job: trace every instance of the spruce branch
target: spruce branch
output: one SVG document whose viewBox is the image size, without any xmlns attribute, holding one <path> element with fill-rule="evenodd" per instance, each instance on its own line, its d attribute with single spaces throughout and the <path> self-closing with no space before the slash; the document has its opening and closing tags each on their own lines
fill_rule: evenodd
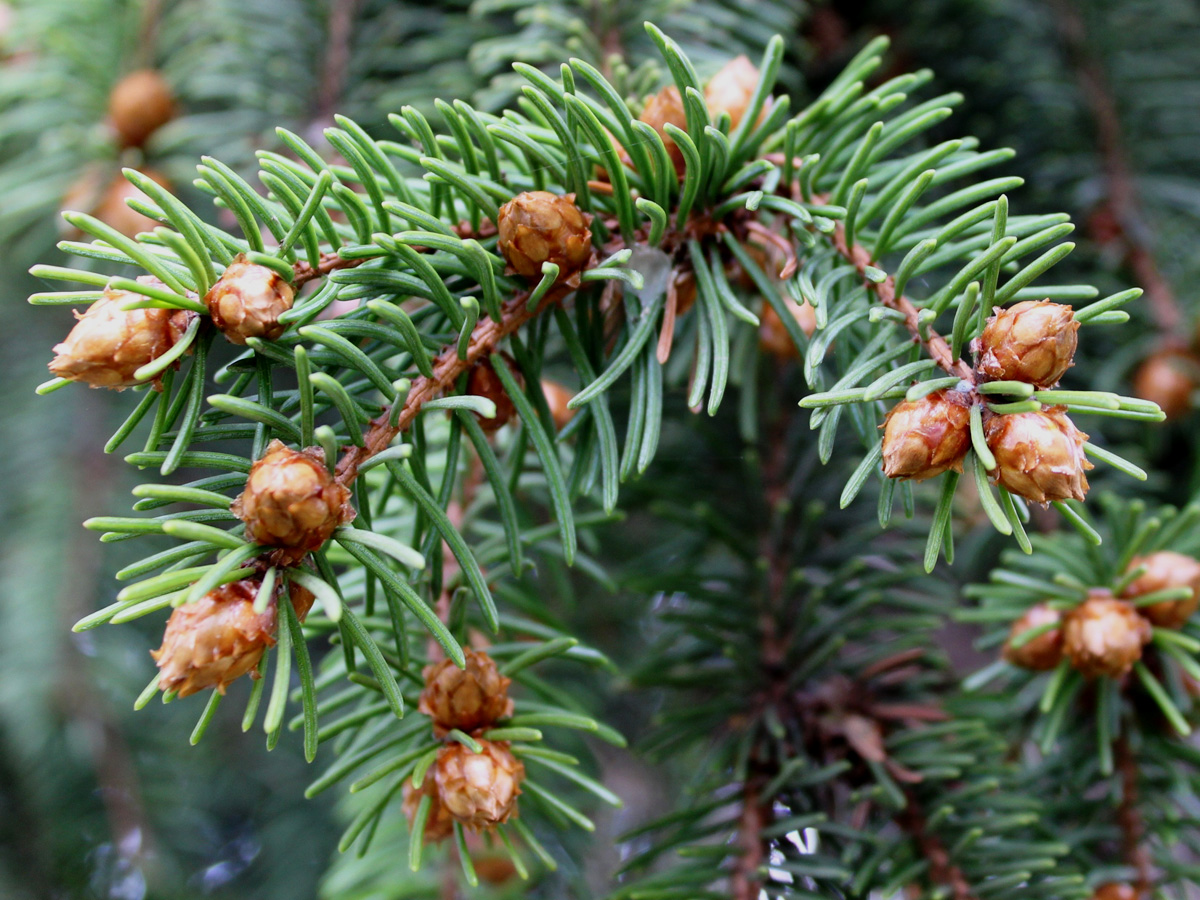
<svg viewBox="0 0 1200 900">
<path fill-rule="evenodd" d="M 1140 808 L 1141 796 L 1139 788 L 1139 762 L 1127 734 L 1123 733 L 1114 741 L 1113 750 L 1114 764 L 1120 780 L 1120 801 L 1116 814 L 1116 820 L 1121 832 L 1122 851 L 1126 862 L 1136 873 L 1135 887 L 1139 900 L 1149 897 L 1154 885 L 1153 866 L 1149 848 L 1145 845 L 1146 825 Z"/>
<path fill-rule="evenodd" d="M 1150 231 L 1139 195 L 1136 178 L 1130 166 L 1124 138 L 1125 129 L 1105 71 L 1087 45 L 1087 26 L 1073 0 L 1055 0 L 1053 5 L 1057 18 L 1058 30 L 1067 48 L 1081 92 L 1092 114 L 1107 187 L 1107 203 L 1119 227 L 1119 238 L 1124 244 L 1127 262 L 1145 291 L 1146 300 L 1166 344 L 1172 346 L 1183 344 L 1179 332 L 1185 318 L 1172 288 L 1160 269 L 1149 237 Z"/>
</svg>

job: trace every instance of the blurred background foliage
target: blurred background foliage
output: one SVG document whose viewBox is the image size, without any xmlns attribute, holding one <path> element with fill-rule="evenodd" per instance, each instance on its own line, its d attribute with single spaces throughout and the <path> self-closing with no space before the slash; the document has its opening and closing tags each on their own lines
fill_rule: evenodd
<svg viewBox="0 0 1200 900">
<path fill-rule="evenodd" d="M 429 4 L 376 0 L 28 0 L 0 5 L 0 360 L 3 369 L 6 466 L 0 467 L 0 512 L 7 527 L 0 548 L 0 897 L 294 898 L 316 896 L 337 842 L 331 798 L 302 799 L 309 772 L 294 740 L 267 756 L 258 733 L 242 734 L 234 717 L 218 717 L 208 740 L 195 748 L 187 741 L 196 710 L 154 703 L 135 717 L 131 703 L 150 675 L 155 623 L 71 635 L 72 621 L 111 600 L 112 574 L 128 560 L 119 544 L 102 549 L 78 522 L 124 504 L 133 474 L 98 448 L 117 423 L 119 399 L 103 391 L 66 390 L 49 401 L 34 398 L 53 344 L 70 324 L 65 309 L 33 310 L 22 301 L 40 287 L 24 272 L 34 261 L 56 261 L 57 211 L 84 181 L 107 185 L 122 164 L 155 170 L 188 200 L 195 159 L 210 152 L 243 171 L 280 124 L 314 141 L 338 111 L 374 128 L 407 102 L 427 108 L 434 97 L 467 97 L 490 109 L 511 96 L 510 62 L 557 63 L 564 51 L 605 63 L 612 52 L 644 56 L 643 19 L 654 19 L 710 70 L 737 48 L 753 54 L 775 30 L 790 47 L 783 80 L 801 102 L 817 92 L 870 37 L 885 32 L 894 39 L 893 73 L 930 66 L 940 91 L 959 91 L 967 98 L 951 129 L 1020 153 L 1008 169 L 1028 178 L 1019 198 L 1024 212 L 1068 211 L 1080 226 L 1080 250 L 1066 263 L 1108 293 L 1135 282 L 1149 288 L 1148 301 L 1130 308 L 1143 325 L 1084 343 L 1079 364 L 1109 380 L 1090 387 L 1125 390 L 1139 364 L 1158 353 L 1189 352 L 1195 323 L 1200 227 L 1200 8 L 1188 0 L 877 0 L 813 4 L 746 0 L 444 0 Z M 1185 413 L 1161 430 L 1105 422 L 1101 429 L 1153 475 L 1140 490 L 1170 501 L 1196 489 L 1195 417 Z M 158 67 L 178 98 L 181 113 L 140 148 L 119 148 L 105 119 L 109 90 L 122 74 L 143 67 Z M 630 756 L 613 751 L 601 755 L 605 784 L 633 801 L 623 812 L 598 820 L 603 835 L 622 832 L 660 802 L 655 778 Z M 655 636 L 630 635 L 627 591 L 588 612 L 585 634 L 629 672 Z M 604 717 L 636 739 L 660 701 L 653 691 L 617 682 Z M 614 850 L 556 882 L 576 896 L 602 890 L 617 861 Z M 326 876 L 326 893 L 367 898 L 372 875 L 344 862 Z M 666 434 L 662 478 L 686 470 L 686 436 Z M 968 540 L 955 578 L 971 581 L 988 557 Z M 407 881 L 403 896 L 437 896 L 435 868 Z M 606 548 L 618 560 L 641 532 L 636 517 Z M 403 851 L 404 835 L 379 834 L 377 842 Z M 585 593 L 563 614 L 582 621 Z"/>
</svg>

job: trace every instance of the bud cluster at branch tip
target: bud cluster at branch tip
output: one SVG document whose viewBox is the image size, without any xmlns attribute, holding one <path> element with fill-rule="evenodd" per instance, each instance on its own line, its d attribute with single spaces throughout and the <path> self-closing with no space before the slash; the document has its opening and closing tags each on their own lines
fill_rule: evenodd
<svg viewBox="0 0 1200 900">
<path fill-rule="evenodd" d="M 111 90 L 108 100 L 109 119 L 121 145 L 125 147 L 140 147 L 161 127 L 171 120 L 177 114 L 174 96 L 161 73 L 152 69 L 141 69 L 130 72 L 118 81 Z"/>
<path fill-rule="evenodd" d="M 151 653 L 160 670 L 159 686 L 164 692 L 175 691 L 182 698 L 207 688 L 214 688 L 223 695 L 228 684 L 256 668 L 266 649 L 274 645 L 278 620 L 277 597 L 273 598 L 263 613 L 256 613 L 252 607 L 262 583 L 256 579 L 245 579 L 218 587 L 194 602 L 176 608 L 168 620 L 161 647 Z M 314 595 L 292 582 L 289 586 L 289 596 L 299 620 L 303 622 L 314 601 Z"/>
<path fill-rule="evenodd" d="M 77 321 L 63 342 L 53 347 L 57 357 L 49 363 L 49 370 L 56 376 L 98 387 L 120 389 L 142 383 L 135 376 L 136 371 L 164 354 L 179 340 L 193 314 L 180 310 L 153 308 L 120 309 L 124 303 L 145 300 L 143 296 L 134 292 L 109 288 L 81 315 L 76 313 Z M 151 276 L 140 276 L 137 281 L 150 285 L 162 285 Z"/>
<path fill-rule="evenodd" d="M 498 249 L 508 263 L 511 271 L 535 282 L 542 278 L 542 264 L 549 262 L 559 266 L 558 282 L 578 287 L 580 273 L 592 259 L 591 216 L 581 211 L 575 203 L 575 194 L 558 195 L 545 191 L 523 192 L 501 206 L 498 213 Z"/>
<path fill-rule="evenodd" d="M 265 455 L 252 465 L 244 491 L 232 502 L 231 511 L 245 522 L 247 538 L 268 547 L 279 548 L 272 556 L 272 563 L 294 566 L 307 552 L 320 548 L 338 526 L 352 520 L 356 514 L 350 504 L 351 491 L 336 482 L 325 466 L 323 449 L 312 446 L 300 451 L 292 450 L 276 439 L 266 447 Z"/>
<path fill-rule="evenodd" d="M 977 371 L 987 380 L 1010 380 L 1028 383 L 1037 388 L 1053 388 L 1072 364 L 1077 345 L 1078 322 L 1074 319 L 1072 307 L 1047 300 L 1020 302 L 1009 308 L 996 310 L 977 340 Z"/>
<path fill-rule="evenodd" d="M 1085 472 L 1094 467 L 1084 454 L 1083 446 L 1089 436 L 1076 428 L 1062 407 L 1049 407 L 1035 412 L 990 416 L 985 426 L 986 443 L 996 459 L 997 468 L 994 474 L 999 484 L 1014 494 L 1035 502 L 1044 503 L 1069 499 L 1083 500 L 1089 487 Z"/>
<path fill-rule="evenodd" d="M 229 265 L 204 298 L 214 324 L 233 344 L 244 345 L 247 338 L 256 337 L 274 341 L 284 332 L 285 326 L 279 320 L 281 315 L 292 308 L 295 290 L 280 274 L 270 267 L 250 263 L 241 253 Z"/>
<path fill-rule="evenodd" d="M 478 753 L 459 741 L 447 739 L 438 752 L 433 774 L 416 790 L 405 789 L 404 811 L 412 826 L 421 797 L 426 794 L 432 800 L 423 840 L 435 843 L 449 836 L 454 819 L 473 831 L 486 830 L 503 823 L 514 815 L 525 766 L 511 753 L 508 743 L 484 739 L 486 730 L 513 713 L 514 705 L 507 692 L 512 680 L 502 675 L 488 653 L 468 648 L 464 650 L 465 667 L 460 669 L 452 660 L 443 660 L 423 668 L 425 685 L 419 699 L 418 711 L 431 717 L 435 736 L 444 740 L 453 729 L 471 735 L 481 748 Z"/>
</svg>

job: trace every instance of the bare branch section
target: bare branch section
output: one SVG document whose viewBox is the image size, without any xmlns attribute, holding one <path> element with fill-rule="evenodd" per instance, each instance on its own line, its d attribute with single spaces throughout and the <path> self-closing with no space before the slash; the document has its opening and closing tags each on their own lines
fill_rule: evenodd
<svg viewBox="0 0 1200 900">
<path fill-rule="evenodd" d="M 1139 806 L 1140 795 L 1138 783 L 1138 769 L 1137 760 L 1126 736 L 1123 735 L 1114 742 L 1114 761 L 1121 780 L 1121 798 L 1116 817 L 1121 832 L 1123 853 L 1127 864 L 1136 871 L 1135 889 L 1139 898 L 1146 898 L 1150 896 L 1154 883 L 1153 866 L 1149 851 L 1144 842 L 1146 828 Z"/>
<path fill-rule="evenodd" d="M 947 341 L 931 327 L 922 329 L 919 319 L 919 311 L 911 301 L 896 292 L 894 278 L 889 275 L 884 281 L 876 282 L 866 277 L 866 269 L 874 264 L 869 251 L 859 243 L 848 245 L 843 223 L 837 222 L 832 238 L 834 247 L 842 257 L 853 264 L 862 277 L 868 289 L 882 305 L 899 312 L 904 316 L 905 326 L 915 341 L 924 346 L 930 357 L 948 374 L 969 381 L 974 381 L 974 370 L 961 358 L 955 358 Z"/>
<path fill-rule="evenodd" d="M 448 347 L 433 362 L 433 377 L 420 376 L 413 381 L 395 426 L 390 424 L 392 410 L 387 410 L 371 422 L 364 436 L 364 445 L 347 448 L 337 466 L 336 480 L 347 487 L 354 481 L 362 464 L 389 446 L 394 438 L 409 427 L 425 403 L 440 396 L 479 360 L 494 351 L 502 340 L 516 331 L 525 323 L 558 303 L 575 289 L 565 284 L 549 290 L 534 310 L 527 309 L 529 292 L 518 293 L 503 305 L 499 323 L 488 318 L 481 320 L 472 333 L 465 359 L 459 357 L 455 347 Z"/>
</svg>

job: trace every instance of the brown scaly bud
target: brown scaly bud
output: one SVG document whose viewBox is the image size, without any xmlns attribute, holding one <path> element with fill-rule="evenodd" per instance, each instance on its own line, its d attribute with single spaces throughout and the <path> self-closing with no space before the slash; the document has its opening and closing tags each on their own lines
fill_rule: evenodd
<svg viewBox="0 0 1200 900">
<path fill-rule="evenodd" d="M 568 407 L 568 403 L 574 396 L 573 392 L 561 384 L 549 379 L 543 379 L 540 384 L 556 428 L 561 431 L 573 418 L 576 411 Z"/>
<path fill-rule="evenodd" d="M 1139 900 L 1139 893 L 1133 886 L 1125 883 L 1110 882 L 1098 886 L 1092 895 L 1091 900 Z"/>
<path fill-rule="evenodd" d="M 549 262 L 559 266 L 558 282 L 578 286 L 578 276 L 592 258 L 590 217 L 576 206 L 574 193 L 558 195 L 545 191 L 523 192 L 500 207 L 498 214 L 498 247 L 512 271 L 534 281 L 542 279 L 542 264 Z"/>
<path fill-rule="evenodd" d="M 425 686 L 419 698 L 419 711 L 433 719 L 435 736 L 441 737 L 454 728 L 467 733 L 491 726 L 498 720 L 512 715 L 514 705 L 507 692 L 512 679 L 501 675 L 493 659 L 487 653 L 465 648 L 466 666 L 462 670 L 450 659 L 424 667 Z"/>
<path fill-rule="evenodd" d="M 1104 676 L 1117 678 L 1125 675 L 1142 656 L 1143 647 L 1151 639 L 1151 626 L 1129 602 L 1114 598 L 1106 592 L 1093 592 L 1088 599 L 1065 615 L 1063 621 L 1063 649 L 1072 666 L 1088 677 Z"/>
<path fill-rule="evenodd" d="M 299 451 L 290 449 L 278 440 L 272 440 L 265 453 L 251 468 L 244 491 L 232 502 L 231 511 L 246 523 L 245 533 L 249 539 L 269 547 L 284 548 L 275 561 L 282 564 L 296 564 L 307 552 L 320 548 L 338 526 L 353 519 L 355 514 L 350 504 L 350 491 L 336 482 L 325 466 L 323 449 L 312 447 Z"/>
<path fill-rule="evenodd" d="M 883 425 L 883 471 L 889 478 L 924 480 L 949 470 L 962 471 L 962 461 L 970 444 L 969 427 L 970 417 L 969 398 L 961 392 L 942 390 L 915 401 L 903 400 L 890 410 Z"/>
<path fill-rule="evenodd" d="M 1049 407 L 1040 411 L 992 416 L 985 425 L 986 442 L 997 461 L 996 479 L 1007 490 L 1028 500 L 1041 503 L 1069 499 L 1083 500 L 1089 487 L 1085 472 L 1093 467 L 1084 454 L 1083 445 L 1089 436 L 1076 428 L 1062 407 Z"/>
<path fill-rule="evenodd" d="M 428 796 L 431 801 L 424 828 L 423 839 L 426 844 L 440 843 L 452 835 L 454 818 L 441 800 L 433 773 L 428 771 L 419 789 L 413 787 L 411 778 L 405 778 L 402 790 L 402 809 L 411 829 L 414 824 L 419 805 L 423 797 Z"/>
<path fill-rule="evenodd" d="M 150 68 L 131 72 L 119 80 L 113 88 L 109 97 L 109 117 L 122 145 L 128 147 L 140 147 L 155 131 L 173 118 L 176 113 L 175 98 L 161 73 Z"/>
<path fill-rule="evenodd" d="M 459 742 L 450 742 L 439 749 L 436 764 L 436 782 L 441 800 L 455 818 L 469 829 L 475 831 L 486 830 L 505 822 L 515 813 L 521 783 L 525 776 L 524 765 L 509 751 L 507 743 L 478 740 L 482 752 L 475 753 Z"/>
<path fill-rule="evenodd" d="M 248 262 L 244 255 L 238 254 L 204 298 L 214 323 L 233 344 L 244 345 L 248 337 L 258 337 L 275 341 L 287 327 L 278 321 L 281 314 L 292 308 L 295 292 L 293 287 L 272 268 Z"/>
<path fill-rule="evenodd" d="M 1002 652 L 1003 658 L 1013 665 L 1035 671 L 1044 671 L 1056 668 L 1063 657 L 1061 623 L 1061 614 L 1042 603 L 1034 606 L 1014 623 Z M 1032 629 L 1049 625 L 1056 626 L 1015 647 L 1014 640 Z"/>
<path fill-rule="evenodd" d="M 1129 564 L 1130 570 L 1144 566 L 1147 570 L 1129 585 L 1121 596 L 1133 600 L 1150 593 L 1173 588 L 1190 588 L 1191 595 L 1181 600 L 1165 601 L 1137 607 L 1138 612 L 1155 625 L 1165 628 L 1179 629 L 1188 621 L 1200 605 L 1200 562 L 1193 558 L 1173 551 L 1160 551 L 1146 556 L 1136 557 Z"/>
<path fill-rule="evenodd" d="M 770 303 L 764 303 L 760 313 L 759 344 L 761 350 L 782 361 L 800 359 L 800 352 L 793 341 L 783 321 Z M 816 319 L 814 307 L 806 301 L 799 304 L 790 301 L 785 304 L 805 336 L 811 338 L 816 329 Z"/>
<path fill-rule="evenodd" d="M 744 55 L 739 55 L 727 63 L 711 78 L 705 89 L 705 101 L 710 112 L 714 117 L 721 112 L 727 112 L 731 119 L 730 131 L 735 130 L 746 113 L 760 77 L 759 69 Z M 755 125 L 760 125 L 770 108 L 769 99 L 756 120 Z"/>
<path fill-rule="evenodd" d="M 484 431 L 490 433 L 496 432 L 516 416 L 516 409 L 492 363 L 486 358 L 480 360 L 471 370 L 468 377 L 466 393 L 491 400 L 496 406 L 495 417 L 489 418 L 477 415 L 476 419 Z M 510 371 L 517 377 L 518 383 L 523 383 L 523 378 L 510 367 Z"/>
<path fill-rule="evenodd" d="M 56 356 L 49 364 L 50 371 L 56 376 L 98 387 L 120 389 L 141 383 L 135 376 L 136 371 L 159 357 L 177 342 L 186 328 L 190 316 L 186 311 L 152 308 L 121 310 L 122 303 L 144 299 L 141 294 L 107 288 L 100 299 L 96 301 L 81 315 L 76 313 L 77 321 L 63 342 L 53 348 Z M 158 284 L 157 280 L 149 276 L 140 276 L 138 282 Z"/>
<path fill-rule="evenodd" d="M 1177 419 L 1192 409 L 1192 395 L 1197 387 L 1197 376 L 1200 370 L 1197 360 L 1189 355 L 1176 352 L 1158 352 L 1144 360 L 1133 376 L 1133 392 L 1138 397 L 1155 403 L 1161 408 L 1167 419 Z"/>
<path fill-rule="evenodd" d="M 682 178 L 686 170 L 686 162 L 682 151 L 675 142 L 665 133 L 665 125 L 670 124 L 687 132 L 687 119 L 680 93 L 676 87 L 670 85 L 648 99 L 639 118 L 640 121 L 652 127 L 662 139 L 668 154 L 678 176 Z"/>
<path fill-rule="evenodd" d="M 1078 322 L 1073 318 L 1072 306 L 1044 301 L 1022 301 L 1007 309 L 997 309 L 989 319 L 977 342 L 978 370 L 988 380 L 1014 380 L 1028 383 L 1040 388 L 1048 388 L 1057 383 L 1072 364 L 1077 345 Z"/>
<path fill-rule="evenodd" d="M 227 685 L 256 667 L 266 649 L 274 645 L 278 616 L 274 598 L 262 613 L 256 613 L 252 607 L 262 582 L 255 579 L 247 579 L 218 587 L 195 602 L 176 608 L 168 621 L 160 649 L 150 652 L 160 669 L 159 686 L 163 691 L 176 691 L 181 698 L 210 687 L 223 694 Z M 290 587 L 290 600 L 300 620 L 304 620 L 314 600 L 313 594 L 293 583 Z"/>
</svg>

